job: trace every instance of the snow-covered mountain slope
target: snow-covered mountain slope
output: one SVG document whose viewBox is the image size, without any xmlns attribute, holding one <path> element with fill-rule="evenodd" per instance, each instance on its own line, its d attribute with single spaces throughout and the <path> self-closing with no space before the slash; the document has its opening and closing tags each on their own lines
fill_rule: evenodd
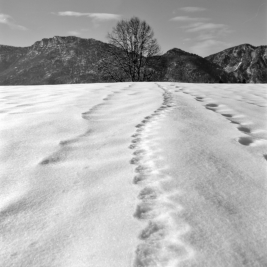
<svg viewBox="0 0 267 267">
<path fill-rule="evenodd" d="M 267 266 L 267 215 L 266 211 L 267 137 L 266 117 L 267 97 L 267 87 L 263 85 L 228 85 L 165 83 L 114 83 L 108 84 L 0 87 L 1 98 L 0 107 L 0 221 L 1 236 L 0 266 L 34 267 L 38 266 L 57 267 L 164 267 L 190 266 L 209 267 Z"/>
</svg>

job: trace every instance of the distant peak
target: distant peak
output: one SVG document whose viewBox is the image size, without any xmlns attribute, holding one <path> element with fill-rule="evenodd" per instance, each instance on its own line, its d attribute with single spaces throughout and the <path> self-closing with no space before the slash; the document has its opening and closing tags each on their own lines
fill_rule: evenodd
<svg viewBox="0 0 267 267">
<path fill-rule="evenodd" d="M 166 54 L 166 55 L 181 54 L 187 54 L 189 53 L 178 48 L 174 48 L 172 49 L 167 51 Z"/>
<path fill-rule="evenodd" d="M 56 46 L 61 45 L 65 45 L 73 43 L 78 43 L 82 41 L 86 41 L 92 43 L 97 42 L 101 42 L 91 38 L 89 39 L 82 38 L 74 36 L 55 36 L 51 38 L 44 38 L 41 40 L 36 42 L 31 46 L 34 48 L 39 48 Z"/>
<path fill-rule="evenodd" d="M 233 49 L 241 49 L 248 50 L 246 49 L 252 50 L 256 49 L 256 47 L 250 44 L 243 44 L 233 47 Z"/>
<path fill-rule="evenodd" d="M 219 54 L 223 52 L 233 51 L 252 50 L 256 49 L 256 47 L 252 45 L 248 44 L 242 44 L 240 45 L 239 45 L 232 47 L 226 49 L 220 52 L 219 52 L 215 54 Z"/>
<path fill-rule="evenodd" d="M 239 46 L 243 46 L 256 47 L 250 44 L 246 43 L 244 44 L 239 45 Z M 238 47 L 238 46 L 237 45 L 237 47 Z"/>
</svg>

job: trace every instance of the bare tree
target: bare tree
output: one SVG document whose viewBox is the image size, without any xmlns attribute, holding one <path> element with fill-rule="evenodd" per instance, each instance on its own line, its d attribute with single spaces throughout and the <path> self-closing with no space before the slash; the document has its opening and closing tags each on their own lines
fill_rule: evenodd
<svg viewBox="0 0 267 267">
<path fill-rule="evenodd" d="M 154 37 L 154 33 L 150 26 L 145 22 L 136 17 L 134 17 L 129 20 L 120 20 L 117 24 L 107 36 L 110 45 L 103 52 L 104 58 L 100 64 L 100 68 L 103 74 L 109 79 L 116 81 L 150 81 L 155 72 L 153 68 L 149 67 L 149 63 L 152 58 L 160 54 L 160 48 L 157 41 Z"/>
</svg>

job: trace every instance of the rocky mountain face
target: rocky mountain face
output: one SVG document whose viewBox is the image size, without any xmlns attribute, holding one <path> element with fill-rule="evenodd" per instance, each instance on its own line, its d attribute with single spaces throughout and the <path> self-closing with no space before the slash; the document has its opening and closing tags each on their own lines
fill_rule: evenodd
<svg viewBox="0 0 267 267">
<path fill-rule="evenodd" d="M 98 69 L 99 63 L 103 57 L 102 51 L 111 45 L 92 39 L 84 39 L 72 36 L 66 37 L 55 36 L 55 37 L 38 41 L 31 46 L 22 48 L 0 45 L 0 85 L 28 85 L 80 83 L 109 82 Z M 154 81 L 165 81 L 188 82 L 201 83 L 236 82 L 245 76 L 241 70 L 241 66 L 247 66 L 249 61 L 250 68 L 246 68 L 247 81 L 257 82 L 266 80 L 266 74 L 264 74 L 264 68 L 266 68 L 266 47 L 261 47 L 253 49 L 252 45 L 249 53 L 236 51 L 229 49 L 220 53 L 230 50 L 224 58 L 219 53 L 206 58 L 191 54 L 176 48 L 170 50 L 166 53 L 151 60 L 150 67 L 155 70 L 156 75 Z"/>
<path fill-rule="evenodd" d="M 0 45 L 0 73 L 1 73 L 10 68 L 12 64 L 15 64 L 20 58 L 26 54 L 27 50 L 27 48 L 14 47 L 2 45 Z"/>
<path fill-rule="evenodd" d="M 100 80 L 100 73 L 98 72 L 97 63 L 101 58 L 101 50 L 102 48 L 109 45 L 93 39 L 85 39 L 69 36 L 71 37 L 59 37 L 57 36 L 50 39 L 44 39 L 33 44 L 32 46 L 24 48 L 5 46 L 0 46 L 0 84 L 5 85 L 23 85 L 46 84 L 86 83 L 99 82 Z"/>
<path fill-rule="evenodd" d="M 225 50 L 221 52 L 211 55 L 205 58 L 210 62 L 214 63 L 218 65 L 223 68 L 226 72 L 235 76 L 238 82 L 249 83 L 267 83 L 267 46 L 261 46 L 255 47 L 251 45 L 247 44 L 236 46 Z"/>
</svg>

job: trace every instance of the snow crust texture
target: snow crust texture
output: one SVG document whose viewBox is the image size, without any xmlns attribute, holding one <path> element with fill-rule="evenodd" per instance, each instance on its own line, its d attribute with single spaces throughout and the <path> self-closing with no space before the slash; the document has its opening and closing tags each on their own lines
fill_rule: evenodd
<svg viewBox="0 0 267 267">
<path fill-rule="evenodd" d="M 267 147 L 267 87 L 263 85 L 254 85 L 159 83 L 119 83 L 113 84 L 67 85 L 51 86 L 0 87 L 1 98 L 0 109 L 0 227 L 1 234 L 0 266 L 11 267 L 55 266 L 74 267 L 205 267 L 267 266 L 267 215 L 266 211 Z"/>
</svg>

